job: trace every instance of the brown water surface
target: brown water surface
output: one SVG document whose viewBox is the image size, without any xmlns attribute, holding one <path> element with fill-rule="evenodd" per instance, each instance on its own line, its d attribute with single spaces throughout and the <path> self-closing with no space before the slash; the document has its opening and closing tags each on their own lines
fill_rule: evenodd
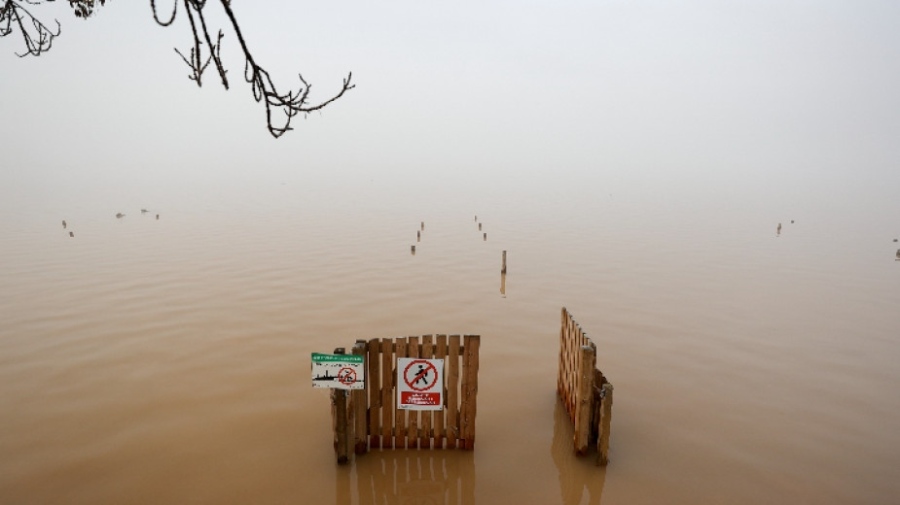
<svg viewBox="0 0 900 505">
<path fill-rule="evenodd" d="M 361 187 L 326 187 L 320 194 L 290 180 L 245 188 L 225 187 L 198 194 L 158 191 L 155 202 L 67 197 L 47 208 L 14 197 L 3 204 L 0 285 L 0 503 L 606 503 L 791 503 L 892 503 L 900 496 L 900 337 L 900 263 L 895 262 L 890 220 L 858 221 L 822 209 L 797 208 L 798 215 L 717 201 L 689 204 L 610 197 L 569 200 L 563 193 L 543 199 L 395 198 Z M 471 332 L 483 335 L 476 451 L 375 451 L 342 468 L 333 463 L 328 393 L 310 387 L 310 353 L 351 345 L 356 338 Z M 599 364 L 615 386 L 610 464 L 605 470 L 571 454 L 571 431 L 554 395 L 560 307 L 566 306 L 599 346 Z M 500 279 L 501 250 L 508 250 L 509 274 Z M 415 235 L 421 220 L 427 224 L 419 243 Z"/>
</svg>

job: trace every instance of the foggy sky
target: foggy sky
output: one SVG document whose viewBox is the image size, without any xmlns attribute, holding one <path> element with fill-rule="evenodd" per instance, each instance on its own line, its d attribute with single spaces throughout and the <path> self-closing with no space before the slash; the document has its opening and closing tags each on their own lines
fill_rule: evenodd
<svg viewBox="0 0 900 505">
<path fill-rule="evenodd" d="M 112 1 L 89 20 L 77 20 L 65 4 L 34 7 L 34 13 L 52 13 L 63 29 L 49 54 L 20 59 L 21 41 L 14 35 L 0 40 L 0 137 L 3 141 L 0 175 L 4 201 L 25 193 L 42 201 L 91 179 L 163 187 L 172 178 L 190 185 L 225 179 L 302 177 L 309 183 L 360 185 L 360 181 L 425 191 L 431 188 L 482 191 L 484 197 L 503 197 L 503 191 L 478 189 L 477 181 L 516 181 L 522 191 L 538 192 L 565 179 L 584 192 L 640 191 L 651 197 L 751 192 L 745 198 L 832 198 L 845 193 L 847 205 L 900 198 L 900 94 L 900 3 L 888 1 L 758 1 L 412 2 L 338 2 L 234 1 L 233 6 L 255 55 L 281 87 L 296 87 L 298 71 L 313 85 L 313 101 L 337 92 L 342 78 L 352 70 L 357 88 L 321 112 L 294 121 L 295 130 L 276 141 L 266 132 L 263 106 L 252 101 L 234 35 L 227 29 L 223 45 L 232 88 L 224 92 L 212 71 L 201 89 L 187 79 L 188 69 L 172 49 L 190 47 L 190 32 L 183 11 L 172 28 L 154 24 L 148 2 Z"/>
</svg>

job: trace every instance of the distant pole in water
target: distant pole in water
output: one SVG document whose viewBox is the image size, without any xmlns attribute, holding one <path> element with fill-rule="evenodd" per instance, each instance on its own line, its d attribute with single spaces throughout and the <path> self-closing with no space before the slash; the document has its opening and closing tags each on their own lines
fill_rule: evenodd
<svg viewBox="0 0 900 505">
<path fill-rule="evenodd" d="M 62 225 L 64 229 L 67 227 L 67 224 L 65 220 L 62 220 Z"/>
<path fill-rule="evenodd" d="M 483 235 L 483 240 L 486 241 L 487 239 L 487 235 L 486 231 Z"/>
<path fill-rule="evenodd" d="M 156 214 L 155 218 L 157 219 L 155 220 L 159 220 L 159 214 Z"/>
<path fill-rule="evenodd" d="M 501 273 L 505 275 L 507 272 L 507 251 L 503 249 L 502 254 L 502 262 Z"/>
<path fill-rule="evenodd" d="M 413 245 L 411 247 L 411 254 L 414 255 L 415 255 L 416 251 L 416 247 L 417 246 Z"/>
<path fill-rule="evenodd" d="M 896 255 L 897 260 L 900 260 L 900 249 L 898 249 Z"/>
<path fill-rule="evenodd" d="M 421 224 L 421 230 L 424 231 L 425 225 L 424 221 L 422 221 Z"/>
<path fill-rule="evenodd" d="M 780 235 L 782 229 L 782 225 L 783 224 L 779 223 L 776 231 L 777 235 Z"/>
<path fill-rule="evenodd" d="M 478 230 L 481 231 L 482 229 L 482 223 L 478 223 Z"/>
<path fill-rule="evenodd" d="M 74 232 L 70 231 L 69 234 L 70 237 L 74 237 Z"/>
<path fill-rule="evenodd" d="M 478 220 L 477 215 L 476 214 L 474 219 L 476 223 Z"/>
<path fill-rule="evenodd" d="M 417 242 L 419 242 L 421 238 L 421 232 L 419 231 L 417 231 Z"/>
</svg>

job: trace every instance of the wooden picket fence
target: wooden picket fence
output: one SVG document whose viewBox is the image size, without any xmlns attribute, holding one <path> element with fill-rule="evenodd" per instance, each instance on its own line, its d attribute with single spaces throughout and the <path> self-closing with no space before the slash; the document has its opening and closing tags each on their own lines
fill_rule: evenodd
<svg viewBox="0 0 900 505">
<path fill-rule="evenodd" d="M 365 388 L 351 391 L 332 389 L 332 407 L 336 454 L 339 463 L 348 462 L 351 450 L 357 454 L 363 454 L 372 449 L 410 448 L 415 449 L 456 449 L 473 450 L 475 441 L 480 335 L 426 335 L 422 336 L 358 340 L 352 349 L 352 353 L 365 356 Z M 397 358 L 444 358 L 444 407 L 438 411 L 421 411 L 398 409 L 397 404 Z"/>
<path fill-rule="evenodd" d="M 608 462 L 613 386 L 596 366 L 597 356 L 596 346 L 572 317 L 564 306 L 561 313 L 560 347 L 558 381 L 558 393 L 575 428 L 574 437 L 574 447 L 577 455 L 586 455 L 590 446 L 596 445 L 598 453 L 597 463 L 605 466 Z"/>
</svg>

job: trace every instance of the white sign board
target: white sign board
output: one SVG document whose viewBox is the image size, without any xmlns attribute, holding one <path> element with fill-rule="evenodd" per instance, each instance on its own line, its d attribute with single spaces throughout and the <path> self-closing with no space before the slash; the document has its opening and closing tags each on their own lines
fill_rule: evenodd
<svg viewBox="0 0 900 505">
<path fill-rule="evenodd" d="M 330 354 L 312 353 L 312 381 L 313 387 L 320 388 L 351 389 L 364 389 L 364 357 L 360 355 L 352 355 Z"/>
<path fill-rule="evenodd" d="M 414 410 L 443 410 L 443 394 L 444 384 L 443 377 L 444 359 L 405 358 L 397 358 L 397 388 L 398 396 L 397 400 L 399 409 Z"/>
</svg>

